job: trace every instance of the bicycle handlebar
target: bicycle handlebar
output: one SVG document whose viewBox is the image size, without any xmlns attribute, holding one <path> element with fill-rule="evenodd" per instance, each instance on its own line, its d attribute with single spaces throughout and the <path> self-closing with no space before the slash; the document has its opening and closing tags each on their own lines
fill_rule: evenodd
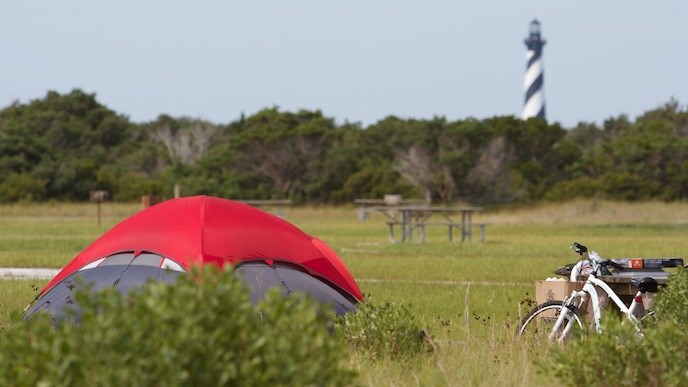
<svg viewBox="0 0 688 387">
<path fill-rule="evenodd" d="M 574 251 L 582 256 L 584 254 L 588 252 L 588 251 L 587 247 L 583 245 L 576 242 L 575 241 L 571 247 Z"/>
<path fill-rule="evenodd" d="M 624 269 L 624 266 L 610 259 L 606 260 L 605 259 L 604 265 L 607 266 L 611 266 L 615 268 L 616 269 Z"/>
<path fill-rule="evenodd" d="M 611 266 L 618 269 L 623 267 L 622 266 L 610 259 L 603 259 L 594 251 L 590 252 L 587 247 L 579 243 L 574 242 L 571 248 L 582 257 L 582 260 L 572 268 L 570 275 L 571 280 L 576 281 L 579 275 L 585 275 L 584 273 L 586 265 L 586 261 L 590 263 L 587 269 L 589 272 L 593 272 L 598 274 L 602 274 L 607 271 L 606 267 Z M 604 267 L 604 270 L 599 269 Z"/>
</svg>

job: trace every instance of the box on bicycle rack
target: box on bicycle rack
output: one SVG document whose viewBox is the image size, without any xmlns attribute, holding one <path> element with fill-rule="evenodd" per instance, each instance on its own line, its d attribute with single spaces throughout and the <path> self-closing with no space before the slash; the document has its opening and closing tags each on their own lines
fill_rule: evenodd
<svg viewBox="0 0 688 387">
<path fill-rule="evenodd" d="M 561 302 L 566 298 L 571 295 L 572 291 L 581 291 L 586 281 L 575 281 L 575 282 L 562 278 L 549 278 L 551 279 L 537 281 L 535 282 L 536 294 L 536 302 L 538 305 L 550 301 L 557 301 Z M 584 310 L 580 312 L 585 316 L 592 318 L 593 314 L 592 306 L 589 299 L 583 307 Z M 607 296 L 603 292 L 599 292 L 599 301 L 601 306 L 606 308 L 609 303 Z M 544 317 L 555 317 L 552 311 L 552 316 L 542 315 Z"/>
<path fill-rule="evenodd" d="M 535 282 L 536 294 L 536 301 L 538 305 L 548 301 L 563 301 L 566 297 L 570 295 L 573 290 L 581 290 L 584 283 L 582 282 L 573 282 L 563 279 L 550 279 L 546 280 L 540 280 Z"/>
</svg>

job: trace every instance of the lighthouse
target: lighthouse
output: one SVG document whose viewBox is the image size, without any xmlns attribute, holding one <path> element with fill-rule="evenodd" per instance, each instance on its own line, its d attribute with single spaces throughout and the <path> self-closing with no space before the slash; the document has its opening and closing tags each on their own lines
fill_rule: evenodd
<svg viewBox="0 0 688 387">
<path fill-rule="evenodd" d="M 536 19 L 530 22 L 529 35 L 524 41 L 528 49 L 526 56 L 527 65 L 524 79 L 525 101 L 522 114 L 523 120 L 533 117 L 538 117 L 546 120 L 545 112 L 544 83 L 544 70 L 542 60 L 542 49 L 546 42 L 541 36 L 540 22 Z"/>
</svg>

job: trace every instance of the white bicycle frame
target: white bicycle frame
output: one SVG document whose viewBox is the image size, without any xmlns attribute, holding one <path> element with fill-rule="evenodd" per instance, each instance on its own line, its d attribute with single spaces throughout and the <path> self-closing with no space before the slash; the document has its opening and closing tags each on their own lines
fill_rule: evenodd
<svg viewBox="0 0 688 387">
<path fill-rule="evenodd" d="M 589 275 L 581 291 L 572 291 L 571 295 L 564 300 L 563 306 L 560 314 L 548 337 L 549 342 L 553 340 L 562 324 L 566 323 L 563 330 L 557 340 L 558 342 L 562 342 L 569 334 L 575 323 L 575 314 L 569 307 L 574 306 L 582 312 L 588 298 L 590 298 L 594 318 L 593 321 L 596 331 L 601 333 L 601 326 L 600 322 L 602 313 L 602 309 L 598 292 L 598 288 L 609 297 L 624 315 L 637 327 L 638 320 L 635 316 L 635 312 L 638 306 L 642 301 L 642 293 L 638 291 L 629 306 L 626 306 L 613 289 L 606 283 L 595 276 L 601 266 L 601 261 L 593 251 L 593 259 L 587 258 L 593 265 L 593 270 Z M 578 276 L 578 264 L 571 274 L 572 280 Z"/>
</svg>

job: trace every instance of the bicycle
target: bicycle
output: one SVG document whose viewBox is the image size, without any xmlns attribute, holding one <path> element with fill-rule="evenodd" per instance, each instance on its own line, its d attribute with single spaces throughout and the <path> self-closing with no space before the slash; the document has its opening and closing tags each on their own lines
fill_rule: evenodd
<svg viewBox="0 0 688 387">
<path fill-rule="evenodd" d="M 517 336 L 521 338 L 527 335 L 546 335 L 549 342 L 556 341 L 561 343 L 570 338 L 575 328 L 583 330 L 584 326 L 584 315 L 586 311 L 588 299 L 592 304 L 592 325 L 598 333 L 601 332 L 602 307 L 599 296 L 600 291 L 610 299 L 634 326 L 639 332 L 640 326 L 640 321 L 646 313 L 643 306 L 643 300 L 647 292 L 656 292 L 658 288 L 658 281 L 652 277 L 632 278 L 630 283 L 639 289 L 628 306 L 621 299 L 612 288 L 597 276 L 610 275 L 609 267 L 622 268 L 615 260 L 603 259 L 594 251 L 588 252 L 587 247 L 576 242 L 570 247 L 581 256 L 581 260 L 572 267 L 570 273 L 570 281 L 578 281 L 580 276 L 588 276 L 581 290 L 573 290 L 571 294 L 562 301 L 549 301 L 537 306 L 524 317 L 519 328 Z"/>
</svg>

